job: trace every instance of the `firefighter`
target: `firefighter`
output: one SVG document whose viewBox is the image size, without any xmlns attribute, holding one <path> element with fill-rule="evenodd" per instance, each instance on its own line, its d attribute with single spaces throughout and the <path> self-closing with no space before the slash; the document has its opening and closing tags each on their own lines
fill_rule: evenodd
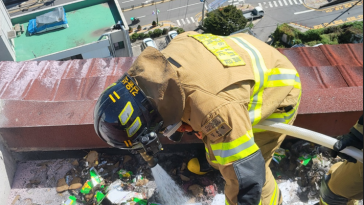
<svg viewBox="0 0 364 205">
<path fill-rule="evenodd" d="M 226 183 L 225 188 L 226 204 L 253 205 L 277 205 L 282 203 L 281 193 L 269 167 L 273 155 L 284 139 L 285 135 L 252 128 L 262 120 L 292 124 L 296 116 L 301 96 L 301 85 L 298 73 L 290 61 L 274 48 L 248 34 L 238 34 L 225 37 L 193 32 L 187 32 L 177 36 L 163 51 L 148 47 L 141 54 L 133 64 L 128 72 L 101 94 L 95 109 L 95 129 L 98 135 L 112 146 L 127 149 L 136 149 L 143 147 L 148 152 L 155 153 L 150 145 L 155 142 L 154 134 L 150 136 L 144 133 L 157 131 L 175 141 L 179 141 L 183 132 L 194 132 L 205 143 L 206 157 L 209 164 L 220 171 Z M 198 160 L 194 160 L 197 167 L 200 167 Z"/>
<path fill-rule="evenodd" d="M 361 116 L 356 124 L 351 128 L 349 133 L 338 137 L 338 142 L 334 146 L 333 157 L 339 156 L 347 161 L 337 163 L 332 166 L 329 171 L 324 177 L 321 183 L 320 192 L 320 205 L 352 205 L 356 203 L 356 200 L 363 200 L 363 163 L 357 163 L 357 160 L 349 156 L 338 152 L 344 149 L 348 146 L 352 146 L 357 148 L 361 150 L 363 149 L 363 116 Z"/>
</svg>

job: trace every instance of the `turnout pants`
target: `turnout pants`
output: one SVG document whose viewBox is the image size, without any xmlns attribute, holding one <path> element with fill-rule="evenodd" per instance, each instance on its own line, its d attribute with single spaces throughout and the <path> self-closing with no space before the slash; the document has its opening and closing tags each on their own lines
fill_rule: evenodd
<svg viewBox="0 0 364 205">
<path fill-rule="evenodd" d="M 273 132 L 265 131 L 267 132 L 254 133 L 255 142 L 259 147 L 264 158 L 266 167 L 266 178 L 265 183 L 262 189 L 261 199 L 262 205 L 279 205 L 283 203 L 283 198 L 273 175 L 269 167 L 269 165 L 272 160 L 273 155 L 276 149 L 278 149 L 285 138 L 286 135 L 284 135 Z M 208 157 L 207 158 L 211 166 L 218 170 L 218 166 L 210 161 Z M 278 204 L 273 204 L 271 200 L 278 196 Z M 230 193 L 225 193 L 228 194 Z"/>
</svg>

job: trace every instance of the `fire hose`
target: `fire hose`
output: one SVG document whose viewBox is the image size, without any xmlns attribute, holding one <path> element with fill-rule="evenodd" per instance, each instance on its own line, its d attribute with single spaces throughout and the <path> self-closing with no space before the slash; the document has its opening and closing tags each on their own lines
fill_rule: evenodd
<svg viewBox="0 0 364 205">
<path fill-rule="evenodd" d="M 271 131 L 279 133 L 286 134 L 290 136 L 298 138 L 318 144 L 328 148 L 333 149 L 334 144 L 337 142 L 337 139 L 331 137 L 323 134 L 302 128 L 294 126 L 281 123 L 278 123 L 271 121 L 266 120 L 254 126 L 254 128 L 268 130 L 266 131 Z M 341 152 L 350 156 L 356 159 L 360 162 L 363 163 L 363 151 L 360 150 L 354 147 L 348 147 L 340 151 Z"/>
</svg>

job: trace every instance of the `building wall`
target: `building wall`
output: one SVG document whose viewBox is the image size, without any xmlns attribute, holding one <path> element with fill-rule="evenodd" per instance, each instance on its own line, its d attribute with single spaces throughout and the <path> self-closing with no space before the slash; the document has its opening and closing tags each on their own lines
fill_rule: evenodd
<svg viewBox="0 0 364 205">
<path fill-rule="evenodd" d="M 122 30 L 118 30 L 111 33 L 110 32 L 111 41 L 113 45 L 120 42 L 123 42 L 124 46 L 124 48 L 117 50 L 115 50 L 115 57 L 131 57 L 133 56 L 132 52 L 130 39 L 128 34 L 129 33 Z"/>
<path fill-rule="evenodd" d="M 10 152 L 5 144 L 5 142 L 0 134 L 0 185 L 1 183 L 0 190 L 0 201 L 5 205 L 8 200 L 8 196 L 9 196 L 13 180 L 14 175 L 16 171 L 16 163 Z"/>
<path fill-rule="evenodd" d="M 15 52 L 12 44 L 10 40 L 8 39 L 7 34 L 8 31 L 12 30 L 12 26 L 13 26 L 10 20 L 10 17 L 3 2 L 1 0 L 0 3 L 0 61 L 14 61 L 15 57 Z"/>
<path fill-rule="evenodd" d="M 104 39 L 96 42 L 77 47 L 59 52 L 40 57 L 34 59 L 32 59 L 37 61 L 50 60 L 59 60 L 73 56 L 78 55 L 80 55 L 88 57 L 93 56 L 93 58 L 97 58 L 108 57 L 106 54 L 105 49 L 107 49 L 107 51 L 110 44 L 108 39 Z M 100 55 L 95 56 L 99 51 Z M 109 52 L 109 56 L 111 56 L 110 54 Z"/>
<path fill-rule="evenodd" d="M 111 56 L 110 53 L 109 49 L 106 47 L 99 49 L 88 52 L 82 53 L 82 55 L 83 59 L 100 58 L 110 57 Z"/>
</svg>

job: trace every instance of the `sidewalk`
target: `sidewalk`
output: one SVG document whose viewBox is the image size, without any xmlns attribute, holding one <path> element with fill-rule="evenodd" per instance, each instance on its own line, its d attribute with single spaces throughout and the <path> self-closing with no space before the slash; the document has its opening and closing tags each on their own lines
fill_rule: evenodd
<svg viewBox="0 0 364 205">
<path fill-rule="evenodd" d="M 152 24 L 149 24 L 141 26 L 142 29 L 139 32 L 137 29 L 138 25 L 131 26 L 129 26 L 133 28 L 133 32 L 129 33 L 129 37 L 130 36 L 134 33 L 146 33 L 150 31 L 154 31 L 155 29 L 159 29 L 163 30 L 164 28 L 177 27 L 178 27 L 178 25 L 170 21 L 159 21 L 159 26 L 153 27 Z"/>
<path fill-rule="evenodd" d="M 330 3 L 335 3 L 333 2 L 341 3 L 347 1 L 351 1 L 349 0 L 304 0 L 304 5 L 305 5 L 310 8 L 313 9 L 319 9 L 325 5 L 329 4 Z"/>
</svg>

